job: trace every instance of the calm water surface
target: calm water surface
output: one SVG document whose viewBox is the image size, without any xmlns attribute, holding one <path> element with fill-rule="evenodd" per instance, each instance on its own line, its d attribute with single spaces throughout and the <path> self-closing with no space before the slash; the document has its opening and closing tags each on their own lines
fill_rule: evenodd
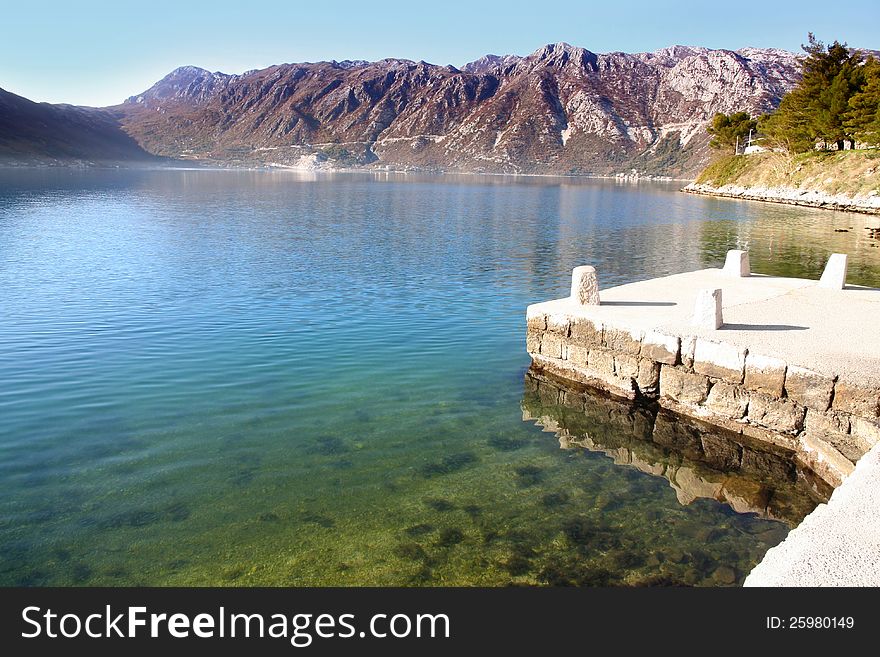
<svg viewBox="0 0 880 657">
<path fill-rule="evenodd" d="M 296 174 L 285 171 L 0 171 L 0 585 L 188 585 L 423 584 L 427 585 L 735 583 L 817 502 L 810 486 L 785 464 L 737 474 L 765 510 L 711 491 L 725 478 L 722 465 L 678 445 L 646 445 L 639 412 L 608 400 L 584 398 L 573 411 L 562 393 L 540 396 L 540 384 L 523 379 L 529 361 L 524 348 L 526 304 L 566 295 L 571 267 L 594 263 L 605 286 L 720 264 L 728 248 L 749 248 L 754 271 L 817 278 L 830 251 L 850 253 L 850 282 L 880 286 L 880 249 L 863 227 L 878 225 L 877 218 L 683 195 L 672 185 L 541 179 Z M 689 440 L 715 445 L 693 428 Z M 622 447 L 639 460 L 618 458 Z"/>
</svg>

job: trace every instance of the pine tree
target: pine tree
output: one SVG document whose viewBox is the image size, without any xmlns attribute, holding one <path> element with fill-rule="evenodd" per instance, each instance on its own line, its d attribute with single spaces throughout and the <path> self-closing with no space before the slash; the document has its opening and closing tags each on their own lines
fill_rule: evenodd
<svg viewBox="0 0 880 657">
<path fill-rule="evenodd" d="M 707 128 L 707 132 L 713 137 L 710 143 L 710 147 L 718 149 L 734 149 L 736 142 L 744 142 L 749 133 L 757 128 L 757 121 L 752 119 L 747 112 L 737 112 L 730 115 L 719 113 L 715 114 L 711 123 Z"/>
<path fill-rule="evenodd" d="M 843 149 L 847 141 L 854 141 L 852 130 L 846 125 L 846 116 L 850 109 L 849 101 L 865 84 L 865 74 L 861 54 L 836 41 L 827 47 L 810 32 L 808 36 L 808 45 L 801 46 L 807 55 L 802 64 L 802 78 L 797 87 L 784 97 L 778 109 L 761 121 L 761 128 L 769 137 L 793 151 L 809 150 L 818 140 L 825 144 L 836 144 L 838 149 Z"/>
<path fill-rule="evenodd" d="M 803 92 L 796 88 L 784 96 L 777 110 L 759 117 L 758 126 L 759 132 L 765 135 L 773 142 L 790 153 L 810 151 L 816 139 L 810 127 L 808 102 Z"/>
<path fill-rule="evenodd" d="M 869 58 L 862 69 L 865 82 L 863 87 L 849 99 L 844 125 L 858 140 L 871 145 L 880 145 L 880 62 L 873 58 Z"/>
</svg>

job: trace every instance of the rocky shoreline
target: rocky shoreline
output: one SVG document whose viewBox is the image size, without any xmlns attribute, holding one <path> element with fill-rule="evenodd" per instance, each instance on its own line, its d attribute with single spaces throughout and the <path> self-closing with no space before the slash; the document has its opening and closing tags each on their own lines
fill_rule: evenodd
<svg viewBox="0 0 880 657">
<path fill-rule="evenodd" d="M 749 187 L 731 184 L 716 187 L 711 185 L 691 183 L 680 190 L 688 193 L 730 198 L 778 203 L 876 215 L 880 215 L 880 193 L 873 192 L 869 195 L 850 196 L 843 194 L 832 194 L 816 190 L 807 190 L 785 187 Z"/>
</svg>

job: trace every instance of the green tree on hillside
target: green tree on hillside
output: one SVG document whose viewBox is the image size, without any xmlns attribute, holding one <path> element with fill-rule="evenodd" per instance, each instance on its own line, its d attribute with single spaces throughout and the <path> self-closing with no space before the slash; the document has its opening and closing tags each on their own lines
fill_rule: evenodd
<svg viewBox="0 0 880 657">
<path fill-rule="evenodd" d="M 752 119 L 747 112 L 737 112 L 730 115 L 716 113 L 706 131 L 712 136 L 710 143 L 711 148 L 730 150 L 734 149 L 737 142 L 743 143 L 751 131 L 757 129 L 757 121 Z"/>
<path fill-rule="evenodd" d="M 809 113 L 807 109 L 807 104 L 800 89 L 796 88 L 783 97 L 777 110 L 759 117 L 758 124 L 759 132 L 767 136 L 773 142 L 790 152 L 803 152 L 812 148 L 815 140 L 809 126 Z"/>
<path fill-rule="evenodd" d="M 863 87 L 849 99 L 848 108 L 845 119 L 845 127 L 854 135 L 857 140 L 873 145 L 880 145 L 880 61 L 870 57 L 865 63 L 863 69 L 865 83 Z"/>
<path fill-rule="evenodd" d="M 808 44 L 802 47 L 807 55 L 802 64 L 802 79 L 796 87 L 782 99 L 779 108 L 762 119 L 760 123 L 761 130 L 772 139 L 792 151 L 809 150 L 819 140 L 826 145 L 835 144 L 838 149 L 843 149 L 846 142 L 854 142 L 854 136 L 847 123 L 850 99 L 862 90 L 865 84 L 865 73 L 861 52 L 850 50 L 847 46 L 836 41 L 827 46 L 810 33 L 808 37 Z"/>
</svg>

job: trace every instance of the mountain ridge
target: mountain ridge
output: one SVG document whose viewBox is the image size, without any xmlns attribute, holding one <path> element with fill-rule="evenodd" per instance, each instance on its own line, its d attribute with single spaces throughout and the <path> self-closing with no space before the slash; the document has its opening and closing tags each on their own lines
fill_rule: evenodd
<svg viewBox="0 0 880 657">
<path fill-rule="evenodd" d="M 692 177 L 710 158 L 704 126 L 716 111 L 760 113 L 772 109 L 799 78 L 800 56 L 777 49 L 745 48 L 736 51 L 677 45 L 647 53 L 598 53 L 562 42 L 544 45 L 528 55 L 486 55 L 459 68 L 401 59 L 280 64 L 239 74 L 212 72 L 192 65 L 177 68 L 143 92 L 103 110 L 143 149 L 157 156 L 228 166 L 279 166 L 301 168 L 380 167 L 399 169 L 501 173 L 604 174 L 627 172 Z"/>
</svg>

